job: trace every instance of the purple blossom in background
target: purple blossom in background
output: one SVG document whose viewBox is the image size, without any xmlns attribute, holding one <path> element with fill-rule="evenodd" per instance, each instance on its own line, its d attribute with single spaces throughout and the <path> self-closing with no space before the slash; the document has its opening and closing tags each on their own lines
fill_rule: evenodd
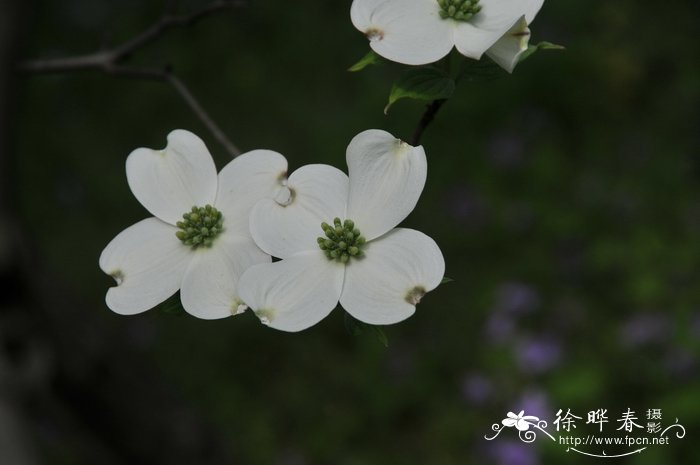
<svg viewBox="0 0 700 465">
<path fill-rule="evenodd" d="M 495 292 L 495 302 L 486 325 L 485 332 L 491 343 L 503 343 L 513 339 L 516 331 L 516 318 L 521 315 L 529 313 L 537 309 L 540 304 L 540 298 L 534 289 L 524 283 L 516 282 L 505 282 L 498 286 Z"/>
<path fill-rule="evenodd" d="M 495 465 L 538 465 L 540 462 L 535 447 L 531 444 L 527 444 L 520 441 L 506 439 L 502 440 L 494 440 L 489 454 L 492 458 Z"/>
<path fill-rule="evenodd" d="M 514 349 L 516 362 L 521 371 L 525 373 L 540 374 L 549 370 L 558 364 L 562 357 L 562 349 L 560 343 L 550 338 L 542 338 L 536 339 L 532 338 L 519 342 Z"/>
<path fill-rule="evenodd" d="M 540 390 L 529 390 L 522 394 L 519 400 L 512 406 L 511 411 L 517 412 L 523 410 L 524 410 L 525 414 L 535 416 L 550 423 L 549 419 L 552 417 L 552 408 L 549 401 L 549 398 L 546 393 Z"/>
<path fill-rule="evenodd" d="M 697 362 L 694 354 L 685 349 L 678 347 L 674 347 L 666 354 L 663 365 L 668 374 L 677 378 L 686 378 L 695 374 L 697 367 Z"/>
<path fill-rule="evenodd" d="M 403 346 L 405 347 L 395 348 L 388 352 L 388 356 L 385 360 L 385 368 L 391 379 L 398 381 L 409 377 L 413 375 L 415 370 L 415 355 L 414 351 L 411 347 Z"/>
<path fill-rule="evenodd" d="M 526 153 L 524 140 L 518 132 L 503 131 L 494 135 L 488 144 L 488 154 L 489 158 L 494 165 L 500 168 L 511 169 L 520 167 L 523 163 Z"/>
<path fill-rule="evenodd" d="M 695 313 L 691 318 L 690 328 L 690 332 L 691 336 L 697 339 L 700 339 L 700 313 Z"/>
<path fill-rule="evenodd" d="M 503 343 L 511 339 L 515 331 L 515 321 L 512 316 L 501 313 L 493 313 L 489 318 L 487 322 L 485 331 L 488 338 L 491 343 Z"/>
<path fill-rule="evenodd" d="M 633 316 L 623 323 L 619 331 L 620 341 L 623 347 L 630 349 L 640 348 L 644 346 L 663 343 L 668 341 L 671 335 L 671 322 L 667 316 L 659 314 L 646 313 Z"/>
<path fill-rule="evenodd" d="M 471 188 L 464 186 L 455 186 L 449 190 L 446 196 L 446 202 L 450 215 L 455 219 L 470 229 L 479 229 L 485 225 L 487 218 L 487 206 L 484 200 Z"/>
<path fill-rule="evenodd" d="M 469 374 L 464 377 L 461 388 L 463 398 L 468 402 L 474 404 L 481 404 L 490 398 L 493 388 L 493 384 L 486 376 L 476 373 L 474 374 Z"/>
<path fill-rule="evenodd" d="M 540 298 L 536 291 L 531 287 L 523 283 L 517 282 L 507 282 L 500 285 L 496 291 L 496 302 L 493 311 L 519 315 L 532 312 L 538 308 L 540 304 Z"/>
</svg>

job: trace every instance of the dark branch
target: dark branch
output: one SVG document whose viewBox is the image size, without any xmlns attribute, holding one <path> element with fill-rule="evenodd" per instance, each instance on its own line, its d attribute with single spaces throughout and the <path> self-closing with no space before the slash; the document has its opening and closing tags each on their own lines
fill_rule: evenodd
<svg viewBox="0 0 700 465">
<path fill-rule="evenodd" d="M 122 63 L 133 54 L 161 37 L 169 29 L 188 26 L 205 17 L 224 10 L 242 6 L 246 3 L 241 0 L 231 0 L 227 1 L 216 1 L 191 13 L 184 15 L 165 15 L 150 27 L 131 39 L 116 47 L 91 54 L 57 58 L 31 60 L 20 63 L 19 68 L 23 72 L 35 74 L 66 73 L 87 70 L 97 70 L 109 75 L 138 79 L 155 80 L 168 83 L 174 88 L 189 107 L 223 147 L 234 157 L 240 155 L 241 151 L 228 138 L 206 112 L 184 83 L 168 69 L 139 68 L 123 66 Z"/>
<path fill-rule="evenodd" d="M 432 122 L 438 112 L 447 100 L 445 99 L 439 99 L 433 101 L 425 107 L 426 109 L 416 127 L 411 140 L 411 145 L 415 146 L 420 145 L 420 143 L 423 133 Z"/>
<path fill-rule="evenodd" d="M 233 158 L 241 154 L 240 150 L 225 134 L 204 109 L 186 85 L 168 68 L 163 69 L 143 68 L 116 66 L 104 70 L 107 74 L 115 76 L 135 79 L 160 81 L 169 83 L 186 103 L 190 109 L 208 129 L 214 137 L 225 149 Z"/>
<path fill-rule="evenodd" d="M 238 0 L 233 0 L 225 1 L 221 0 L 212 3 L 186 15 L 165 15 L 157 22 L 140 34 L 116 48 L 113 51 L 117 60 L 125 58 L 135 51 L 147 45 L 156 40 L 168 30 L 172 28 L 183 27 L 189 26 L 201 19 L 221 11 L 244 6 L 245 2 Z"/>
<path fill-rule="evenodd" d="M 92 54 L 81 55 L 69 57 L 46 59 L 41 59 L 26 61 L 19 64 L 19 70 L 24 72 L 38 74 L 71 72 L 92 69 L 101 69 L 114 62 L 114 57 L 111 52 L 105 51 Z"/>
<path fill-rule="evenodd" d="M 167 73 L 166 78 L 200 120 L 209 130 L 221 145 L 234 157 L 240 155 L 241 151 L 232 142 L 206 112 L 183 82 L 177 76 L 172 73 Z"/>
<path fill-rule="evenodd" d="M 114 48 L 93 53 L 69 57 L 30 60 L 20 63 L 19 67 L 22 71 L 34 73 L 51 73 L 70 72 L 87 69 L 104 69 L 105 66 L 114 65 L 128 58 L 135 52 L 160 38 L 166 31 L 173 28 L 189 26 L 201 19 L 223 10 L 243 6 L 244 2 L 240 0 L 231 0 L 227 1 L 216 1 L 200 9 L 185 15 L 165 15 L 148 28 L 133 38 Z"/>
</svg>

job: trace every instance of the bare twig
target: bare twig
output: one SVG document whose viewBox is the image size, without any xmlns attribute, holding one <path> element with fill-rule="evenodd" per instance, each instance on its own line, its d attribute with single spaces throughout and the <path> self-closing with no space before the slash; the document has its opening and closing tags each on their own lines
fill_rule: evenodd
<svg viewBox="0 0 700 465">
<path fill-rule="evenodd" d="M 114 66 L 105 70 L 105 73 L 115 76 L 135 79 L 160 81 L 169 83 L 175 90 L 201 122 L 204 124 L 214 137 L 233 158 L 241 154 L 241 150 L 227 137 L 223 131 L 209 115 L 182 80 L 180 79 L 168 68 L 161 69 Z"/>
<path fill-rule="evenodd" d="M 172 73 L 167 73 L 166 78 L 200 120 L 209 130 L 221 145 L 234 157 L 239 156 L 241 152 L 236 145 L 234 145 L 220 128 L 205 111 L 183 82 L 177 76 Z"/>
<path fill-rule="evenodd" d="M 130 57 L 133 53 L 155 41 L 168 30 L 177 27 L 182 27 L 191 25 L 203 18 L 226 9 L 243 6 L 244 2 L 237 0 L 220 1 L 212 3 L 200 9 L 185 15 L 164 15 L 158 21 L 142 32 L 129 40 L 114 48 L 93 53 L 70 57 L 30 60 L 20 64 L 20 70 L 33 73 L 50 73 L 71 72 L 84 69 L 103 69 L 107 66 L 116 64 Z"/>
<path fill-rule="evenodd" d="M 224 10 L 241 7 L 246 3 L 241 0 L 219 0 L 212 3 L 186 15 L 163 15 L 160 20 L 140 34 L 113 50 L 118 57 L 126 57 L 134 51 L 143 47 L 157 39 L 168 30 L 172 28 L 189 26 L 201 19 Z"/>
<path fill-rule="evenodd" d="M 415 146 L 419 145 L 424 132 L 434 119 L 435 116 L 447 100 L 445 99 L 439 99 L 433 101 L 426 106 L 426 109 L 416 127 L 411 140 L 411 145 Z"/>
<path fill-rule="evenodd" d="M 19 68 L 23 72 L 35 74 L 66 73 L 87 70 L 97 70 L 113 76 L 162 81 L 171 85 L 194 113 L 232 157 L 238 156 L 241 152 L 212 119 L 184 83 L 167 67 L 162 69 L 129 67 L 122 65 L 131 55 L 158 39 L 169 29 L 188 26 L 205 17 L 226 9 L 243 6 L 245 2 L 241 0 L 219 0 L 186 15 L 164 15 L 154 24 L 131 39 L 113 48 L 89 54 L 57 58 L 31 60 L 20 63 Z"/>
</svg>

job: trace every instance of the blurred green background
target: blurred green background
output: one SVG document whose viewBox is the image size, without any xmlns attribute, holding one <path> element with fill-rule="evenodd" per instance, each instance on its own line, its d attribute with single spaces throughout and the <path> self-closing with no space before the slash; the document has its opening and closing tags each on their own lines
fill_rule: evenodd
<svg viewBox="0 0 700 465">
<path fill-rule="evenodd" d="M 619 0 L 614 2 L 547 1 L 532 26 L 534 43 L 545 40 L 566 45 L 566 52 L 539 52 L 505 78 L 461 85 L 422 139 L 429 161 L 428 181 L 419 204 L 404 224 L 429 234 L 441 245 L 452 281 L 427 295 L 411 319 L 386 329 L 388 349 L 369 334 L 352 336 L 345 331 L 340 308 L 319 325 L 295 335 L 264 328 L 251 313 L 212 323 L 158 309 L 130 318 L 111 313 L 102 300 L 112 280 L 98 269 L 99 252 L 122 229 L 149 215 L 128 190 L 124 168 L 125 157 L 136 147 L 161 148 L 173 128 L 191 129 L 205 140 L 220 169 L 230 158 L 168 84 L 116 78 L 95 71 L 46 76 L 17 75 L 4 181 L 25 249 L 11 251 L 20 264 L 3 277 L 13 290 L 0 312 L 0 334 L 7 360 L 4 392 L 18 422 L 0 424 L 7 434 L 23 438 L 26 463 L 69 464 L 245 463 L 256 464 L 580 464 L 602 460 L 574 454 L 540 436 L 534 444 L 522 444 L 512 429 L 490 442 L 483 438 L 509 412 L 523 410 L 551 422 L 560 408 L 584 417 L 589 410 L 608 408 L 611 435 L 623 410 L 631 407 L 644 425 L 646 409 L 663 408 L 665 426 L 678 418 L 688 436 L 614 462 L 644 465 L 700 461 L 695 446 L 700 425 L 700 287 L 700 48 L 697 43 L 700 3 L 692 1 Z M 358 74 L 345 71 L 368 50 L 367 41 L 349 22 L 349 1 L 249 1 L 248 5 L 170 32 L 132 57 L 132 65 L 170 65 L 234 142 L 244 150 L 267 147 L 285 154 L 292 170 L 306 163 L 326 162 L 345 170 L 346 143 L 361 130 L 379 128 L 408 139 L 425 107 L 417 101 L 400 101 L 386 117 L 382 111 L 398 66 L 372 67 Z M 21 59 L 81 54 L 126 40 L 152 24 L 167 7 L 186 13 L 206 2 L 37 0 L 25 10 L 16 55 Z M 581 423 L 576 432 L 596 432 Z"/>
</svg>

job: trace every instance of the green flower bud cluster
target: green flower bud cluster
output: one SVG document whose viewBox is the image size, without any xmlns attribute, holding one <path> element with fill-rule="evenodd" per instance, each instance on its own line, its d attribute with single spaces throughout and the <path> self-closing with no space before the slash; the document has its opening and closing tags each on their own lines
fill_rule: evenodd
<svg viewBox="0 0 700 465">
<path fill-rule="evenodd" d="M 439 14 L 443 19 L 452 18 L 461 21 L 468 21 L 475 15 L 481 11 L 482 7 L 479 3 L 479 0 L 437 0 L 441 8 Z"/>
<path fill-rule="evenodd" d="M 341 223 L 340 219 L 336 217 L 332 226 L 324 222 L 321 225 L 326 237 L 318 237 L 317 241 L 320 247 L 329 259 L 340 261 L 342 263 L 347 263 L 351 257 L 361 257 L 363 254 L 362 248 L 366 245 L 366 240 L 355 226 L 354 221 L 347 219 Z"/>
<path fill-rule="evenodd" d="M 203 207 L 192 207 L 191 211 L 183 214 L 183 221 L 179 221 L 175 224 L 181 230 L 176 232 L 177 238 L 181 240 L 185 245 L 190 246 L 194 249 L 201 246 L 206 247 L 211 247 L 215 238 L 223 231 L 223 216 L 217 209 L 210 205 Z"/>
</svg>

